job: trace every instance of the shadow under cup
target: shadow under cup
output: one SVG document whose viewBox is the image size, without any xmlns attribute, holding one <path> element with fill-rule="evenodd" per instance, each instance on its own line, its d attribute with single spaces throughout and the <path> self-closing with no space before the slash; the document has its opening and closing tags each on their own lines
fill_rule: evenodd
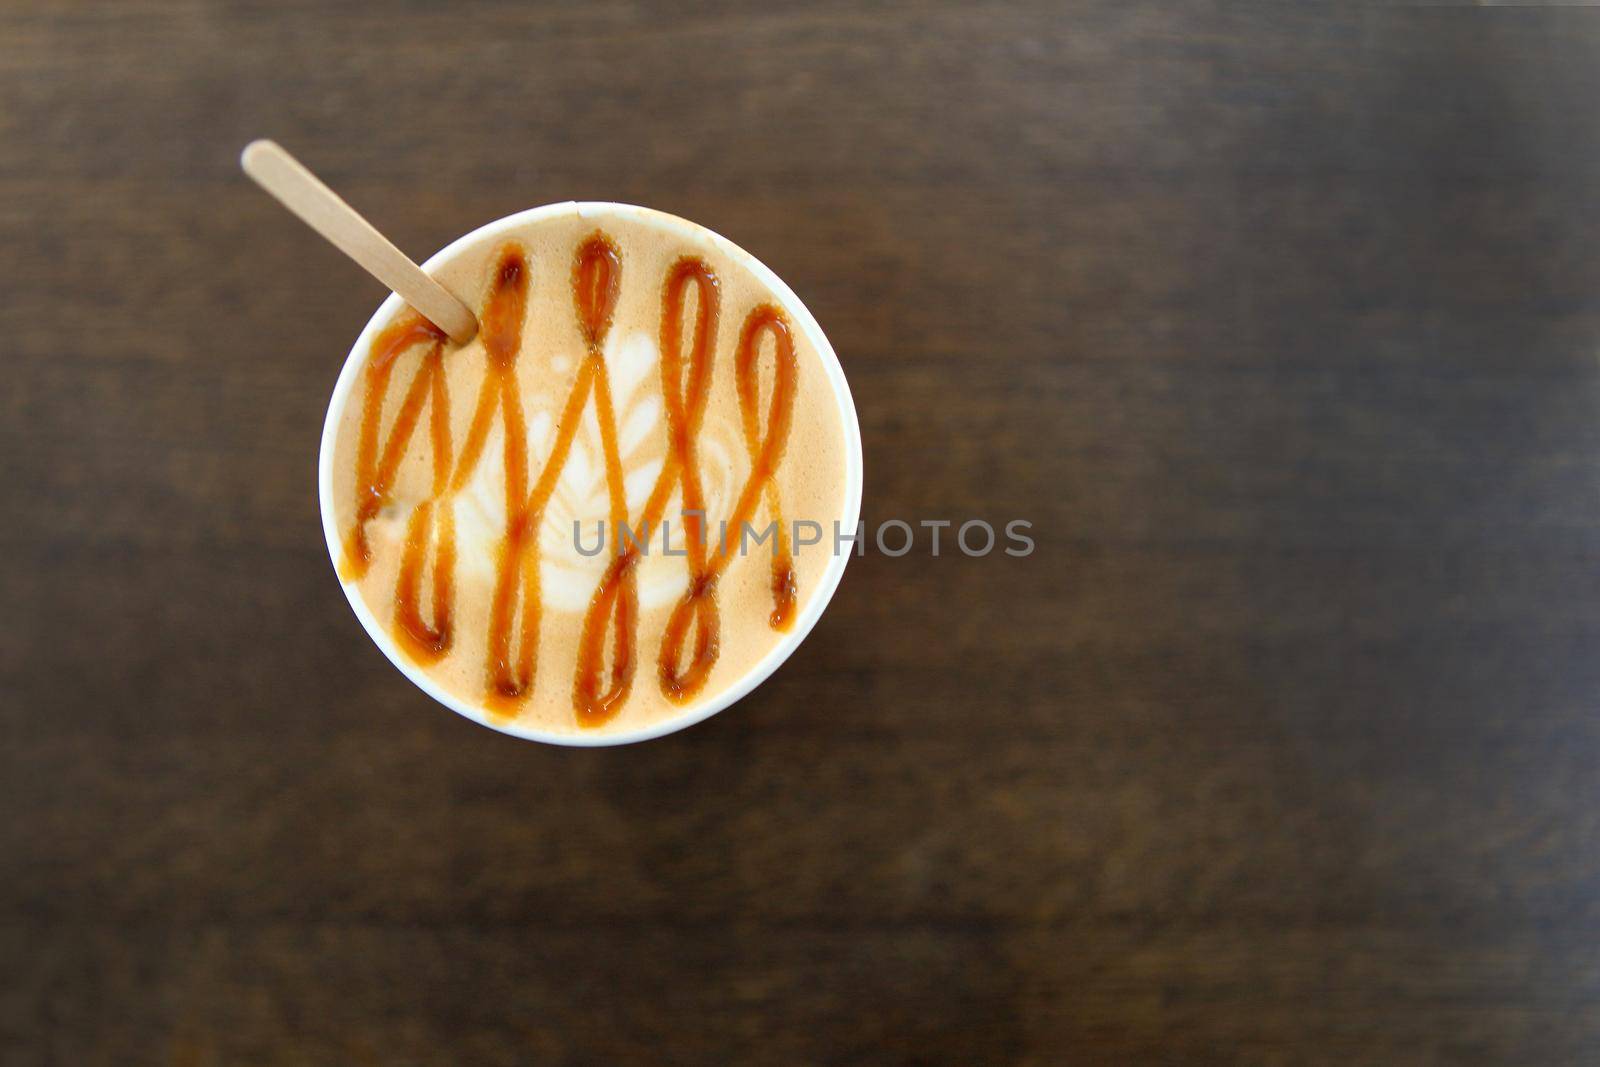
<svg viewBox="0 0 1600 1067">
<path fill-rule="evenodd" d="M 862 485 L 862 455 L 858 420 L 845 375 L 825 334 L 801 301 L 772 271 L 731 242 L 689 221 L 641 207 L 599 202 L 552 204 L 501 218 L 463 236 L 430 258 L 423 267 L 434 274 L 475 252 L 511 238 L 535 224 L 574 216 L 601 228 L 608 219 L 636 227 L 642 224 L 692 245 L 709 245 L 744 268 L 773 296 L 793 328 L 813 349 L 829 386 L 843 433 L 843 490 L 839 529 L 855 532 L 859 520 Z M 800 592 L 792 625 L 743 674 L 709 695 L 689 700 L 681 711 L 634 728 L 574 727 L 570 732 L 546 728 L 497 713 L 482 700 L 467 700 L 443 687 L 401 649 L 383 621 L 376 617 L 354 580 L 340 579 L 348 600 L 369 635 L 393 664 L 429 696 L 472 721 L 515 737 L 569 746 L 598 746 L 624 744 L 662 736 L 699 722 L 741 699 L 773 673 L 803 641 L 828 604 L 849 559 L 848 550 L 831 552 L 812 590 Z M 406 310 L 402 299 L 391 293 L 368 321 L 346 359 L 330 400 L 319 456 L 319 494 L 324 534 L 337 573 L 345 557 L 345 531 L 340 528 L 334 493 L 335 465 L 339 434 L 352 398 L 360 397 L 365 367 L 378 334 Z M 645 684 L 646 672 L 641 665 L 633 685 Z M 551 672 L 565 675 L 568 663 Z M 717 516 L 707 515 L 707 523 L 714 526 Z"/>
</svg>

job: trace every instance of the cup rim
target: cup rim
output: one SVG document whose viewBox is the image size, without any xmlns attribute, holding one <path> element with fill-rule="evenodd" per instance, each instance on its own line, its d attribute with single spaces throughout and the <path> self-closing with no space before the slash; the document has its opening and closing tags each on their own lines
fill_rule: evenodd
<svg viewBox="0 0 1600 1067">
<path fill-rule="evenodd" d="M 632 730 L 561 733 L 491 718 L 481 705 L 465 701 L 444 690 L 404 654 L 361 597 L 355 582 L 347 582 L 337 573 L 343 544 L 336 524 L 332 488 L 335 445 L 341 417 L 356 386 L 375 335 L 406 306 L 398 295 L 390 292 L 367 321 L 348 354 L 330 397 L 319 451 L 318 486 L 323 531 L 336 578 L 365 631 L 395 667 L 427 695 L 472 722 L 515 738 L 570 747 L 605 747 L 635 743 L 672 734 L 706 720 L 742 699 L 769 678 L 804 641 L 833 597 L 852 553 L 833 553 L 817 587 L 786 634 L 737 681 L 693 711 Z M 530 208 L 492 221 L 456 238 L 421 264 L 428 271 L 477 244 L 543 218 L 570 213 L 601 216 L 634 215 L 706 238 L 747 267 L 776 296 L 818 353 L 838 407 L 844 432 L 845 502 L 840 528 L 855 531 L 859 523 L 863 476 L 863 460 L 858 416 L 844 371 L 827 337 L 803 302 L 777 275 L 751 254 L 707 227 L 675 215 L 636 205 L 602 201 L 566 201 Z"/>
</svg>

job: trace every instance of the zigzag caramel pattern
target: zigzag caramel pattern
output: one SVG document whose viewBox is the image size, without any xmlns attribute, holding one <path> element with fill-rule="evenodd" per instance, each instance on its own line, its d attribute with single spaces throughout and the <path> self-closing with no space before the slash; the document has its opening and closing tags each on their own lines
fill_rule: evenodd
<svg viewBox="0 0 1600 1067">
<path fill-rule="evenodd" d="M 498 546 L 489 618 L 484 702 L 493 713 L 512 718 L 533 690 L 541 613 L 538 532 L 592 393 L 600 429 L 611 525 L 617 531 L 628 518 L 609 375 L 602 353 L 620 292 L 622 260 L 614 241 L 598 230 L 578 246 L 572 270 L 574 304 L 586 351 L 559 417 L 557 437 L 531 491 L 526 423 L 516 379 L 530 279 L 524 252 L 514 244 L 504 246 L 479 324 L 487 365 L 463 450 L 453 466 L 442 331 L 409 311 L 376 337 L 364 376 L 364 400 L 356 460 L 357 512 L 344 542 L 343 578 L 358 581 L 372 563 L 366 527 L 392 499 L 393 484 L 426 407 L 430 412 L 432 491 L 409 518 L 396 585 L 393 632 L 398 644 L 418 663 L 434 663 L 448 654 L 453 641 L 456 549 L 452 499 L 476 472 L 496 416 L 503 422 L 507 528 Z M 658 684 L 667 699 L 684 704 L 702 689 L 720 651 L 720 623 L 715 588 L 733 558 L 725 538 L 714 550 L 708 545 L 696 444 L 709 394 L 720 301 L 719 281 L 703 259 L 683 256 L 664 280 L 660 338 L 660 372 L 670 449 L 635 529 L 655 529 L 675 489 L 682 488 L 690 583 L 668 618 L 658 659 Z M 778 529 L 772 561 L 772 629 L 787 630 L 793 622 L 797 588 L 776 479 L 792 422 L 797 365 L 791 327 L 777 306 L 762 303 L 747 314 L 733 366 L 750 470 L 726 525 L 741 531 L 764 502 Z M 636 672 L 638 543 L 620 537 L 583 618 L 572 695 L 575 714 L 582 727 L 602 726 L 625 706 Z M 429 346 L 405 391 L 390 431 L 379 447 L 382 412 L 398 357 L 421 343 Z M 759 360 L 763 335 L 772 336 L 775 371 L 764 436 L 759 408 Z M 432 549 L 432 623 L 425 619 L 419 594 Z M 691 287 L 697 299 L 685 357 L 684 317 Z M 610 671 L 604 666 L 607 631 L 612 638 Z"/>
</svg>

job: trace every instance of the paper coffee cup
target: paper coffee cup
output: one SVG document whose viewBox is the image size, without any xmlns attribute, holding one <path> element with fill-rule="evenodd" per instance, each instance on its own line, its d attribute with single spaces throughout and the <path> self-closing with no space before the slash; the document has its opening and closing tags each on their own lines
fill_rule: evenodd
<svg viewBox="0 0 1600 1067">
<path fill-rule="evenodd" d="M 669 734 L 703 720 L 740 700 L 768 678 L 798 647 L 823 613 L 843 575 L 850 552 L 832 552 L 816 588 L 805 598 L 790 629 L 739 678 L 705 700 L 691 704 L 685 711 L 635 729 L 605 729 L 557 732 L 494 715 L 481 703 L 464 700 L 442 688 L 404 654 L 362 597 L 355 582 L 340 580 L 348 601 L 370 637 L 402 674 L 435 700 L 474 722 L 516 737 L 560 745 L 587 747 L 627 744 Z M 775 296 L 796 330 L 805 336 L 817 354 L 837 406 L 844 437 L 844 508 L 839 518 L 840 528 L 853 533 L 859 520 L 863 473 L 859 422 L 845 375 L 825 334 L 799 298 L 765 265 L 718 234 L 689 221 L 641 207 L 605 202 L 567 202 L 535 208 L 496 220 L 457 239 L 423 264 L 430 274 L 477 249 L 511 237 L 521 228 L 546 218 L 575 212 L 602 224 L 608 217 L 646 220 L 655 227 L 679 231 L 689 243 L 707 241 L 747 268 Z M 355 396 L 376 335 L 404 309 L 403 301 L 392 293 L 375 311 L 352 346 L 333 391 L 324 426 L 319 461 L 319 497 L 326 541 L 336 574 L 344 551 L 333 499 L 333 471 L 337 435 L 348 404 Z"/>
</svg>

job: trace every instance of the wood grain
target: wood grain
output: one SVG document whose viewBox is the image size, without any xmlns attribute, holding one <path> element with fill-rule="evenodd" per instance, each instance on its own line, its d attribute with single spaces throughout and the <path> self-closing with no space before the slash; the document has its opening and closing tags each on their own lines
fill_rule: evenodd
<svg viewBox="0 0 1600 1067">
<path fill-rule="evenodd" d="M 109 5 L 23 1 L 0 8 L 1 455 L 0 674 L 0 1060 L 21 1063 L 1590 1063 L 1600 1058 L 1600 492 L 1600 122 L 1600 25 L 1586 11 L 1126 4 L 708 5 L 478 3 L 400 8 L 157 0 Z M 758 254 L 801 294 L 839 350 L 861 412 L 868 518 L 1030 519 L 1039 548 L 1029 559 L 870 555 L 853 563 L 827 616 L 792 660 L 739 707 L 683 734 L 624 751 L 562 751 L 507 740 L 432 706 L 370 646 L 336 586 L 317 522 L 313 457 L 341 356 L 382 293 L 237 174 L 239 145 L 276 136 L 419 255 L 509 211 L 572 197 L 640 202 L 702 221 Z"/>
</svg>

